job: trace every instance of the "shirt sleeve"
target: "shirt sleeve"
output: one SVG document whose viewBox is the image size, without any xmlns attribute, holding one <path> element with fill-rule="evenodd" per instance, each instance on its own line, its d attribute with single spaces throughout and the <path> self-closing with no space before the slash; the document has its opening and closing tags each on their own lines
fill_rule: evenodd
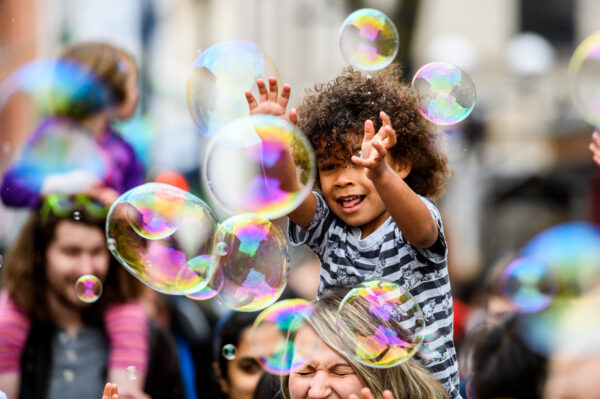
<svg viewBox="0 0 600 399">
<path fill-rule="evenodd" d="M 290 220 L 288 226 L 288 236 L 291 244 L 295 246 L 304 244 L 308 245 L 310 249 L 318 255 L 322 254 L 325 248 L 327 242 L 328 232 L 331 225 L 334 222 L 335 216 L 330 210 L 323 196 L 317 192 L 313 192 L 317 200 L 317 206 L 315 214 L 308 228 L 304 229 Z"/>
</svg>

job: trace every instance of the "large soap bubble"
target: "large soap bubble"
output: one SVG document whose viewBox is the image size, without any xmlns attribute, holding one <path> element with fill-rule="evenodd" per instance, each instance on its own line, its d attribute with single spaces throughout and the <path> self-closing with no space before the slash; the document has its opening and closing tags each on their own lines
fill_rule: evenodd
<svg viewBox="0 0 600 399">
<path fill-rule="evenodd" d="M 394 282 L 383 280 L 372 280 L 361 284 L 349 291 L 340 304 L 337 315 L 337 326 L 340 339 L 347 351 L 360 362 L 368 366 L 380 368 L 386 368 L 395 366 L 405 361 L 417 353 L 423 340 L 422 332 L 425 326 L 424 316 L 418 304 L 411 294 L 402 287 Z"/>
<path fill-rule="evenodd" d="M 224 304 L 238 311 L 254 311 L 262 309 L 274 303 L 279 297 L 286 286 L 289 261 L 286 241 L 283 233 L 279 227 L 268 220 L 251 215 L 236 215 L 220 223 L 213 242 L 220 244 L 221 248 L 215 248 L 213 252 L 219 269 L 223 272 L 223 286 L 219 293 L 219 297 Z"/>
<path fill-rule="evenodd" d="M 301 329 L 311 328 L 307 322 L 313 311 L 312 305 L 304 299 L 290 299 L 278 302 L 261 312 L 254 322 L 251 337 L 254 357 L 263 365 L 264 370 L 279 375 L 288 374 L 302 367 L 310 361 L 316 350 L 320 341 L 315 334 L 307 335 L 308 339 L 302 339 Z"/>
<path fill-rule="evenodd" d="M 292 124 L 280 118 L 270 115 L 253 115 L 237 120 L 223 127 L 210 141 L 207 148 L 204 171 L 206 183 L 210 191 L 222 205 L 236 214 L 253 213 L 269 219 L 283 216 L 294 210 L 309 194 L 315 179 L 315 166 L 314 153 L 310 144 L 302 132 Z"/>
<path fill-rule="evenodd" d="M 465 119 L 471 112 L 475 104 L 476 98 L 475 86 L 468 74 L 458 67 L 451 64 L 440 62 L 434 62 L 425 65 L 418 70 L 414 76 L 411 85 L 412 94 L 417 104 L 419 112 L 428 120 L 439 125 L 453 125 Z"/>
<path fill-rule="evenodd" d="M 398 51 L 399 37 L 397 30 L 391 19 L 378 10 L 366 8 L 352 12 L 344 21 L 339 31 L 339 44 L 342 55 L 347 62 L 356 68 L 367 71 L 379 70 L 392 63 Z"/>
<path fill-rule="evenodd" d="M 208 261 L 212 247 L 212 239 L 217 227 L 216 217 L 205 203 L 193 195 L 172 186 L 158 183 L 148 183 L 132 189 L 120 196 L 110 209 L 107 219 L 106 232 L 108 247 L 112 253 L 126 269 L 148 286 L 158 291 L 169 294 L 191 294 L 202 290 L 214 274 L 215 264 Z M 193 236 L 193 240 L 185 239 Z"/>
<path fill-rule="evenodd" d="M 65 180 L 70 180 L 74 191 L 84 191 L 94 182 L 101 181 L 109 172 L 104 161 L 106 156 L 96 142 L 91 132 L 83 128 L 74 118 L 91 113 L 106 107 L 111 100 L 108 89 L 98 81 L 86 66 L 70 60 L 50 59 L 41 59 L 27 63 L 10 74 L 0 85 L 0 173 L 4 173 L 10 166 L 10 178 L 18 181 L 20 185 L 31 191 L 39 192 L 44 181 L 48 176 L 60 174 L 75 173 Z"/>
<path fill-rule="evenodd" d="M 196 126 L 204 136 L 211 137 L 222 125 L 249 114 L 249 109 L 245 95 L 245 91 L 252 91 L 258 99 L 256 84 L 258 78 L 265 80 L 269 77 L 275 77 L 281 87 L 278 71 L 270 56 L 255 44 L 245 41 L 235 40 L 215 44 L 204 51 L 194 62 L 187 82 L 187 98 L 188 108 Z"/>
<path fill-rule="evenodd" d="M 529 241 L 518 254 L 519 257 L 532 258 L 544 263 L 553 277 L 555 288 L 551 303 L 539 312 L 527 314 L 522 323 L 522 331 L 525 342 L 533 349 L 541 353 L 546 354 L 559 350 L 563 343 L 564 337 L 559 334 L 559 326 L 566 314 L 572 311 L 574 303 L 593 292 L 597 292 L 600 287 L 600 226 L 585 222 L 572 222 L 555 226 L 540 233 Z"/>
<path fill-rule="evenodd" d="M 600 123 L 600 31 L 591 35 L 581 42 L 572 55 L 568 65 L 568 77 L 570 93 L 574 104 L 584 119 L 589 123 L 595 126 Z"/>
</svg>

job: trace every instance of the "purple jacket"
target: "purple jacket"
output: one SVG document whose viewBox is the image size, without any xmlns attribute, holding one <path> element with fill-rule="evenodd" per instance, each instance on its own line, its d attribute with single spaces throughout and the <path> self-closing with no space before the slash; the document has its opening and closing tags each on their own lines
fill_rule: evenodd
<svg viewBox="0 0 600 399">
<path fill-rule="evenodd" d="M 144 183 L 144 169 L 135 154 L 134 150 L 128 143 L 109 127 L 97 140 L 99 146 L 104 152 L 109 164 L 108 171 L 103 183 L 121 194 L 134 187 Z M 41 197 L 40 193 L 30 188 L 22 182 L 17 170 L 13 167 L 8 170 L 3 178 L 0 190 L 0 198 L 6 206 L 34 208 L 39 205 Z M 44 129 L 41 125 L 28 141 L 29 146 L 42 134 Z"/>
</svg>

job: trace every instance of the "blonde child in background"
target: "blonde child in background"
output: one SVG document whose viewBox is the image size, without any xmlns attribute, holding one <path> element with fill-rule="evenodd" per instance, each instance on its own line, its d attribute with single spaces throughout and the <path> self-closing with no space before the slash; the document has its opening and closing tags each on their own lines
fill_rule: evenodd
<svg viewBox="0 0 600 399">
<path fill-rule="evenodd" d="M 450 173 L 445 156 L 437 150 L 434 127 L 420 115 L 407 85 L 400 82 L 398 65 L 394 65 L 369 75 L 349 68 L 331 82 L 319 85 L 308 92 L 297 111 L 293 108 L 286 116 L 286 109 L 290 96 L 290 86 L 285 84 L 279 96 L 276 79 L 270 78 L 267 85 L 261 80 L 257 81 L 260 96 L 256 100 L 250 92 L 246 92 L 251 114 L 270 114 L 284 117 L 299 127 L 311 143 L 316 155 L 318 191 L 313 191 L 289 216 L 289 238 L 294 245 L 306 244 L 319 257 L 321 264 L 319 295 L 336 286 L 352 287 L 361 282 L 374 279 L 385 279 L 395 281 L 409 290 L 423 308 L 427 305 L 426 325 L 441 336 L 429 345 L 436 355 L 419 361 L 445 386 L 451 398 L 459 398 L 459 376 L 453 337 L 453 309 L 447 265 L 447 248 L 440 214 L 431 197 L 435 198 L 440 196 Z M 295 191 L 301 184 L 293 177 L 284 180 Z"/>
</svg>

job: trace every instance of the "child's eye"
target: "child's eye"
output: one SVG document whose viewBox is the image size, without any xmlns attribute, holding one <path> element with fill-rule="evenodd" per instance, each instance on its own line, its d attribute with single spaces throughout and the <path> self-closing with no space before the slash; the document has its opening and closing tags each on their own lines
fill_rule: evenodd
<svg viewBox="0 0 600 399">
<path fill-rule="evenodd" d="M 331 164 L 327 164 L 319 167 L 319 171 L 323 172 L 330 171 L 334 170 L 336 167 L 335 165 Z"/>
</svg>

